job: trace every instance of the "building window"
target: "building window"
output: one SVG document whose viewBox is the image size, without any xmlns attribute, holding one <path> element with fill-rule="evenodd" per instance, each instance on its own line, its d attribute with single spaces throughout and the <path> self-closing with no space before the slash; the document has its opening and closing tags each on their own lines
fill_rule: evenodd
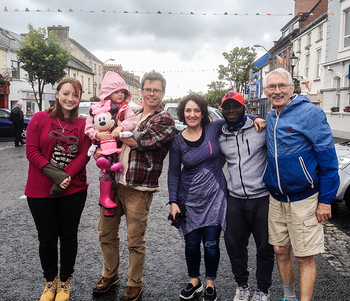
<svg viewBox="0 0 350 301">
<path fill-rule="evenodd" d="M 306 43 L 308 46 L 311 45 L 311 33 L 310 31 L 307 35 L 307 43 Z"/>
<path fill-rule="evenodd" d="M 306 78 L 310 77 L 309 76 L 310 60 L 310 54 L 307 54 L 306 57 L 305 73 Z"/>
<path fill-rule="evenodd" d="M 88 93 L 91 94 L 91 80 L 92 79 L 88 78 Z"/>
<path fill-rule="evenodd" d="M 321 58 L 322 50 L 320 49 L 318 49 L 316 53 L 317 60 L 316 73 L 316 78 L 320 78 L 321 76 Z"/>
<path fill-rule="evenodd" d="M 99 75 L 101 75 L 101 65 L 99 65 Z"/>
<path fill-rule="evenodd" d="M 12 73 L 12 78 L 16 79 L 20 79 L 20 65 L 18 61 L 11 61 Z"/>
<path fill-rule="evenodd" d="M 81 82 L 83 93 L 84 91 L 84 78 L 85 77 L 81 76 Z"/>
<path fill-rule="evenodd" d="M 94 72 L 96 75 L 96 63 L 94 63 Z"/>
<path fill-rule="evenodd" d="M 301 52 L 301 39 L 298 39 L 297 44 L 297 52 Z"/>
<path fill-rule="evenodd" d="M 340 107 L 340 76 L 339 78 L 338 76 L 333 79 L 333 86 L 335 89 L 335 105 L 336 107 Z"/>
<path fill-rule="evenodd" d="M 73 78 L 76 79 L 76 75 L 77 74 L 73 73 Z"/>
<path fill-rule="evenodd" d="M 318 40 L 322 40 L 323 38 L 323 24 L 319 26 L 318 29 Z"/>
<path fill-rule="evenodd" d="M 350 45 L 350 10 L 345 13 L 345 22 L 344 39 L 344 47 L 349 47 Z"/>
</svg>

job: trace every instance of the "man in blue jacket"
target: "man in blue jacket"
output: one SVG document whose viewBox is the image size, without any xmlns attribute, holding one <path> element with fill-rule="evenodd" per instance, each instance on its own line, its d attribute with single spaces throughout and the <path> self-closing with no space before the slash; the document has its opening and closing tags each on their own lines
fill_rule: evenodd
<svg viewBox="0 0 350 301">
<path fill-rule="evenodd" d="M 278 68 L 269 73 L 264 79 L 264 93 L 269 99 L 274 108 L 267 114 L 267 146 L 268 164 L 264 177 L 264 181 L 270 193 L 269 216 L 269 243 L 273 245 L 284 290 L 284 298 L 280 300 L 295 301 L 294 283 L 295 275 L 295 269 L 291 254 L 292 247 L 299 266 L 300 301 L 311 301 L 316 280 L 316 268 L 314 255 L 324 252 L 324 239 L 323 228 L 321 223 L 331 218 L 331 203 L 335 197 L 339 184 L 338 163 L 333 140 L 332 133 L 323 110 L 312 104 L 306 96 L 300 95 L 293 98 L 294 85 L 290 73 L 284 69 Z"/>
</svg>

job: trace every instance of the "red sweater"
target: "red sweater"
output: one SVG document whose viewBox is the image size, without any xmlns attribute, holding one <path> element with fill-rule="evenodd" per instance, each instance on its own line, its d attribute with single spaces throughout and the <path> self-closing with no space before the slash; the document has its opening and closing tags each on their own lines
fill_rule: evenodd
<svg viewBox="0 0 350 301">
<path fill-rule="evenodd" d="M 69 124 L 65 121 L 60 121 L 64 129 L 62 133 L 62 128 L 57 119 L 52 119 L 47 112 L 42 111 L 35 114 L 31 119 L 27 128 L 26 145 L 26 155 L 29 162 L 29 166 L 27 183 L 25 189 L 25 195 L 34 198 L 54 198 L 58 196 L 50 195 L 50 190 L 53 184 L 52 180 L 41 172 L 42 167 L 49 163 L 66 172 L 70 175 L 72 179 L 71 183 L 62 196 L 73 194 L 87 189 L 88 185 L 86 181 L 86 165 L 89 160 L 87 152 L 91 144 L 90 139 L 84 134 L 85 124 L 85 118 L 79 118 L 75 123 Z"/>
</svg>

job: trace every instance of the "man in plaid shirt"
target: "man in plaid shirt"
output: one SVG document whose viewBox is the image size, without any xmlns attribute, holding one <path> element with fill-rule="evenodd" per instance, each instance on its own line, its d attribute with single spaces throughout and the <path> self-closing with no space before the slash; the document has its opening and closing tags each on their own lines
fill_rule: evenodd
<svg viewBox="0 0 350 301">
<path fill-rule="evenodd" d="M 123 170 L 122 174 L 116 173 L 117 186 L 114 198 L 114 202 L 118 205 L 113 216 L 108 217 L 104 216 L 104 208 L 101 208 L 100 219 L 98 229 L 104 264 L 101 278 L 93 289 L 94 292 L 101 293 L 105 292 L 113 285 L 119 281 L 119 249 L 120 241 L 118 232 L 121 218 L 125 213 L 127 225 L 127 242 L 129 253 L 128 284 L 120 300 L 130 301 L 138 299 L 142 291 L 143 272 L 146 254 L 145 232 L 147 227 L 147 221 L 150 207 L 154 192 L 159 191 L 158 180 L 162 170 L 163 163 L 175 134 L 175 125 L 172 116 L 164 110 L 161 102 L 165 94 L 166 82 L 163 76 L 153 70 L 142 77 L 142 97 L 144 101 L 144 107 L 136 114 L 138 122 L 133 132 L 133 137 L 121 139 L 124 143 L 119 159 L 123 164 Z"/>
</svg>

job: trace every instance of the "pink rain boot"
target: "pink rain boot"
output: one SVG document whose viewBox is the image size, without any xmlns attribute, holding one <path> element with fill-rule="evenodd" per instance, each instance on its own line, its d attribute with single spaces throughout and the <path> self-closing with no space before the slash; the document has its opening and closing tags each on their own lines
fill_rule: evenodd
<svg viewBox="0 0 350 301">
<path fill-rule="evenodd" d="M 120 162 L 118 162 L 114 164 L 110 167 L 110 170 L 114 172 L 115 171 L 122 172 L 122 163 Z"/>
<path fill-rule="evenodd" d="M 110 196 L 111 194 L 111 188 L 112 184 L 113 183 L 109 182 L 100 181 L 100 194 L 99 205 L 105 208 L 106 209 L 110 209 L 115 208 L 118 206 L 112 200 Z"/>
<path fill-rule="evenodd" d="M 113 217 L 115 214 L 114 209 L 104 209 L 104 216 L 107 217 Z M 114 196 L 115 190 L 111 190 L 111 194 L 110 194 L 112 201 L 114 198 Z"/>
<path fill-rule="evenodd" d="M 101 172 L 105 174 L 110 166 L 111 166 L 110 162 L 104 157 L 101 157 L 97 159 L 96 164 L 96 165 L 103 171 Z"/>
<path fill-rule="evenodd" d="M 115 214 L 114 209 L 105 209 L 104 212 L 104 216 L 107 217 L 113 217 Z"/>
</svg>

